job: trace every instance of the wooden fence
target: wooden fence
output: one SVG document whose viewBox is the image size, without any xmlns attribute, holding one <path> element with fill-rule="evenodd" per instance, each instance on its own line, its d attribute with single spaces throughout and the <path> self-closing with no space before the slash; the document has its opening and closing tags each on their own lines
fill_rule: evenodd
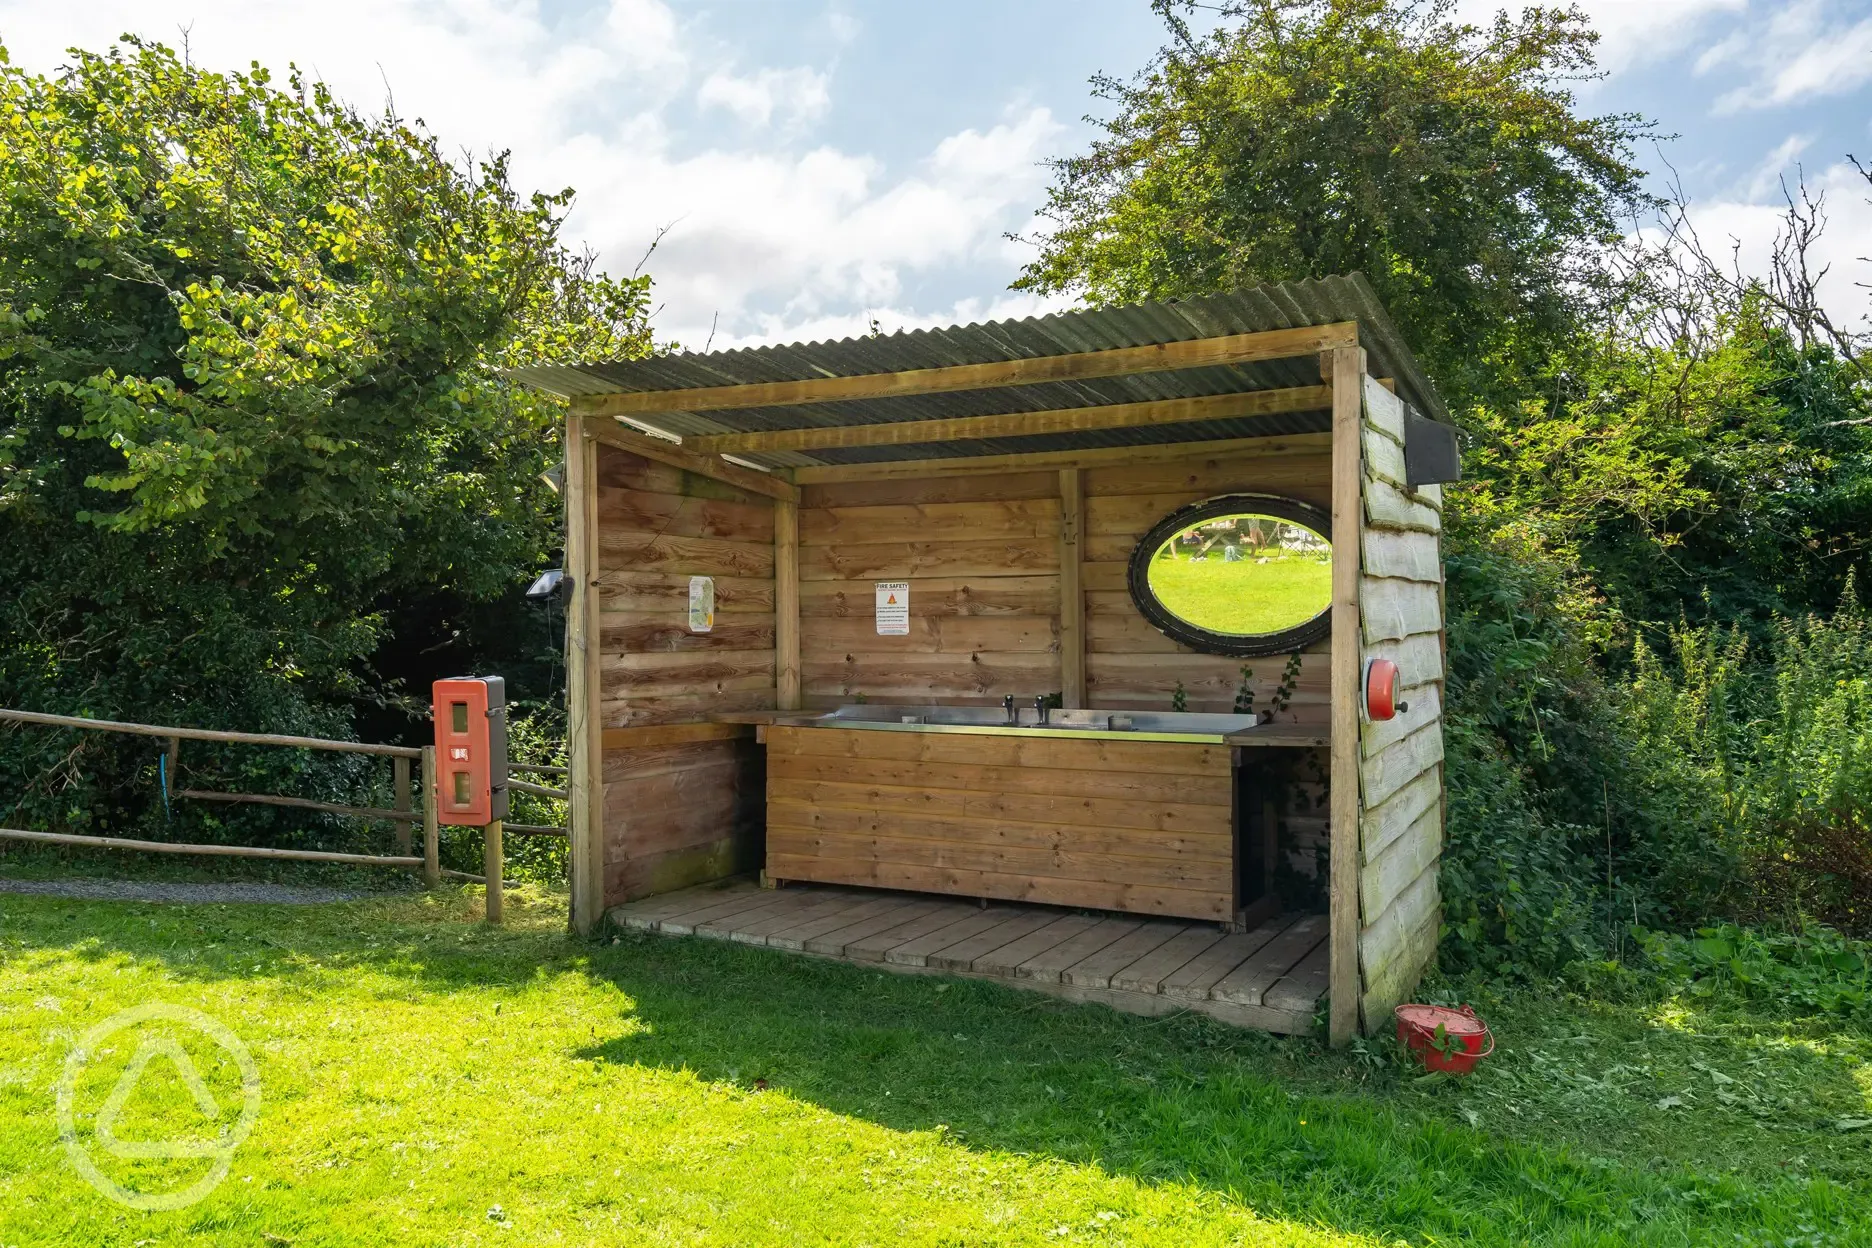
<svg viewBox="0 0 1872 1248">
<path fill-rule="evenodd" d="M 440 829 L 435 800 L 437 771 L 434 746 L 407 747 L 275 734 L 256 734 L 103 720 L 0 708 L 0 721 L 152 737 L 169 742 L 161 767 L 165 798 L 289 807 L 394 824 L 396 854 L 374 855 L 261 847 L 158 842 L 2 828 L 0 838 L 78 847 L 338 863 L 420 869 L 426 885 L 434 887 L 444 876 L 483 884 L 487 886 L 487 916 L 490 922 L 500 922 L 503 897 L 503 833 L 566 837 L 565 827 L 494 822 L 484 829 L 484 875 L 447 870 L 440 865 Z M 392 763 L 393 808 L 358 807 L 291 796 L 175 788 L 182 744 L 185 740 L 284 747 L 388 757 Z M 567 792 L 508 776 L 509 789 L 564 801 Z M 567 769 L 545 765 L 509 763 L 509 772 L 564 777 Z M 421 765 L 421 811 L 413 808 L 411 764 Z M 411 824 L 423 824 L 423 853 L 413 855 Z"/>
</svg>

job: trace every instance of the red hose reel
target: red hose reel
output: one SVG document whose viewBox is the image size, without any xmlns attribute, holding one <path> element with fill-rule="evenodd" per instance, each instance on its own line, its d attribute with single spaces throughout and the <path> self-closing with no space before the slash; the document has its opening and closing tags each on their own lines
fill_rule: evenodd
<svg viewBox="0 0 1872 1248">
<path fill-rule="evenodd" d="M 1373 722 L 1391 720 L 1399 713 L 1408 710 L 1408 703 L 1401 699 L 1401 677 L 1397 662 L 1384 658 L 1372 658 L 1366 662 L 1364 677 L 1364 706 L 1366 717 Z"/>
</svg>

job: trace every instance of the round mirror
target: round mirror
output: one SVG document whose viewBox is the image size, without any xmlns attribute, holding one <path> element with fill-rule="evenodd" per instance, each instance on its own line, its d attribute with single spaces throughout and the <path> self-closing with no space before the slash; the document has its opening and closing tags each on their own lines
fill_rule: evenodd
<svg viewBox="0 0 1872 1248">
<path fill-rule="evenodd" d="M 1231 655 L 1252 655 L 1292 651 L 1328 633 L 1332 578 L 1329 516 L 1296 500 L 1245 494 L 1211 499 L 1171 514 L 1151 529 L 1134 549 L 1127 574 L 1131 596 L 1149 621 L 1172 639 L 1198 650 Z"/>
</svg>

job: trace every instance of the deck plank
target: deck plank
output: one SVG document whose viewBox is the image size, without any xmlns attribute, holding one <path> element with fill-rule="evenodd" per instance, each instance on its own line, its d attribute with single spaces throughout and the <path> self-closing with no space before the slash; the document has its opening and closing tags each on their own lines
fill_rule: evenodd
<svg viewBox="0 0 1872 1248">
<path fill-rule="evenodd" d="M 1228 935 L 1164 979 L 1158 990 L 1164 995 L 1191 1000 L 1207 1000 L 1212 987 L 1275 938 L 1287 925 L 1286 920 L 1276 919 L 1247 933 Z"/>
<path fill-rule="evenodd" d="M 976 958 L 969 969 L 977 973 L 1013 978 L 1022 964 L 1041 955 L 1101 922 L 1098 917 L 1075 914 L 1060 915 L 1049 912 L 1050 922 L 1020 938 L 986 952 Z"/>
<path fill-rule="evenodd" d="M 1222 940 L 1225 934 L 1214 925 L 1192 923 L 1158 947 L 1111 975 L 1108 986 L 1115 990 L 1157 994 L 1164 979 Z"/>
<path fill-rule="evenodd" d="M 719 900 L 748 891 L 753 885 L 739 884 L 724 888 L 705 885 L 627 902 L 612 908 L 610 913 L 614 920 L 631 929 L 651 930 L 661 919 L 701 905 L 710 900 Z"/>
<path fill-rule="evenodd" d="M 767 899 L 747 908 L 721 914 L 711 918 L 693 923 L 689 934 L 710 939 L 730 939 L 734 930 L 742 923 L 754 921 L 777 912 L 790 912 L 798 907 L 798 903 L 776 898 L 772 892 L 766 892 Z"/>
<path fill-rule="evenodd" d="M 1211 990 L 1210 999 L 1237 1005 L 1254 1006 L 1261 1005 L 1266 992 L 1319 944 L 1327 935 L 1327 920 L 1325 915 L 1308 915 L 1299 919 L 1277 936 L 1255 955 L 1218 982 Z"/>
<path fill-rule="evenodd" d="M 1111 976 L 1165 943 L 1184 930 L 1184 924 L 1167 922 L 1141 923 L 1138 928 L 1061 972 L 1060 982 L 1078 987 L 1103 989 L 1109 987 Z"/>
<path fill-rule="evenodd" d="M 1090 1001 L 1149 1017 L 1196 1009 L 1231 1025 L 1310 1035 L 1330 969 L 1324 915 L 1274 921 L 1250 933 L 1223 935 L 1209 922 L 1074 912 L 1032 904 L 1003 903 L 987 910 L 970 901 L 857 886 L 806 885 L 774 890 L 736 883 L 699 886 L 612 907 L 606 917 L 622 927 L 674 935 L 697 935 L 800 952 L 907 973 L 934 972 L 995 980 L 1074 1001 Z"/>
<path fill-rule="evenodd" d="M 737 942 L 765 945 L 772 934 L 798 926 L 815 918 L 845 913 L 857 903 L 852 895 L 841 889 L 827 894 L 804 892 L 800 890 L 780 890 L 797 893 L 804 898 L 804 903 L 790 911 L 768 916 L 736 927 L 731 936 Z"/>
<path fill-rule="evenodd" d="M 713 903 L 698 905 L 658 920 L 652 930 L 669 935 L 690 935 L 696 924 L 764 905 L 772 894 L 755 886 L 744 890 L 729 890 L 731 895 L 721 896 Z"/>
<path fill-rule="evenodd" d="M 923 932 L 885 950 L 883 960 L 895 965 L 918 967 L 927 965 L 928 955 L 999 925 L 1016 915 L 1018 911 L 1000 907 L 986 909 L 972 908 L 972 913 L 958 914 L 946 925 Z"/>
<path fill-rule="evenodd" d="M 786 892 L 782 890 L 763 890 L 769 899 L 765 904 L 746 910 L 738 911 L 696 924 L 694 934 L 715 938 L 733 939 L 748 926 L 771 919 L 789 917 L 804 909 L 808 902 L 804 894 Z"/>
<path fill-rule="evenodd" d="M 1143 920 L 1107 917 L 1099 920 L 1089 928 L 1017 966 L 1015 972 L 1016 979 L 1029 979 L 1044 983 L 1059 983 L 1065 970 L 1143 926 Z"/>
<path fill-rule="evenodd" d="M 840 956 L 852 961 L 882 962 L 885 951 L 926 932 L 945 926 L 971 907 L 953 903 L 923 901 L 912 903 L 894 922 L 879 922 L 864 934 L 846 940 Z"/>
<path fill-rule="evenodd" d="M 973 969 L 977 959 L 1052 923 L 1058 917 L 1054 912 L 1045 910 L 1015 911 L 1005 913 L 1003 921 L 963 940 L 949 944 L 929 954 L 925 964 L 936 969 L 967 971 Z"/>
<path fill-rule="evenodd" d="M 1330 947 L 1324 940 L 1290 972 L 1266 991 L 1263 1002 L 1270 1007 L 1292 1011 L 1310 1013 L 1327 990 L 1330 982 Z"/>
<path fill-rule="evenodd" d="M 805 951 L 812 940 L 876 917 L 881 914 L 901 908 L 906 903 L 901 897 L 885 895 L 847 901 L 845 905 L 769 934 L 766 941 L 768 947 L 792 951 Z"/>
</svg>

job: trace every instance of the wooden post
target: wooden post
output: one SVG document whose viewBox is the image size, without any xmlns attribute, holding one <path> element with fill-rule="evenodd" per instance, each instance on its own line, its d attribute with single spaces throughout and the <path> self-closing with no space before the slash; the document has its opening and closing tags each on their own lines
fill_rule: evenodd
<svg viewBox="0 0 1872 1248">
<path fill-rule="evenodd" d="M 1082 709 L 1086 704 L 1085 639 L 1085 617 L 1082 579 L 1083 473 L 1078 467 L 1060 470 L 1061 515 L 1059 585 L 1060 590 L 1059 637 L 1061 662 L 1062 704 L 1065 709 Z"/>
<path fill-rule="evenodd" d="M 575 414 L 568 418 L 565 441 L 566 471 L 566 571 L 573 587 L 567 620 L 568 717 L 567 780 L 570 851 L 571 924 L 576 933 L 591 934 L 602 921 L 604 901 L 603 799 L 600 696 L 599 605 L 599 572 L 596 540 L 597 526 L 596 443 L 587 431 L 587 419 Z"/>
<path fill-rule="evenodd" d="M 412 811 L 411 794 L 411 773 L 410 760 L 404 757 L 397 757 L 393 760 L 393 809 L 404 812 Z M 411 849 L 410 822 L 400 821 L 394 824 L 396 853 L 407 857 Z"/>
<path fill-rule="evenodd" d="M 492 924 L 501 924 L 503 916 L 503 855 L 502 848 L 503 826 L 501 821 L 495 820 L 484 828 L 484 875 L 486 882 L 486 900 L 485 913 L 486 921 Z"/>
<path fill-rule="evenodd" d="M 435 888 L 440 882 L 438 795 L 437 791 L 438 771 L 435 747 L 431 745 L 422 748 L 422 782 L 424 842 L 424 879 L 426 887 Z"/>
<path fill-rule="evenodd" d="M 166 754 L 165 787 L 169 796 L 173 797 L 177 790 L 177 779 L 181 741 L 180 737 L 170 737 Z"/>
<path fill-rule="evenodd" d="M 774 504 L 775 582 L 775 644 L 777 709 L 798 710 L 801 704 L 799 529 L 798 503 L 778 500 Z"/>
<path fill-rule="evenodd" d="M 1359 1027 L 1361 977 L 1358 956 L 1359 920 L 1360 698 L 1360 616 L 1359 593 L 1362 518 L 1362 378 L 1365 371 L 1363 349 L 1343 346 L 1329 353 L 1333 394 L 1331 486 L 1332 517 L 1331 696 L 1329 896 L 1329 1041 L 1336 1047 L 1349 1042 Z"/>
</svg>

